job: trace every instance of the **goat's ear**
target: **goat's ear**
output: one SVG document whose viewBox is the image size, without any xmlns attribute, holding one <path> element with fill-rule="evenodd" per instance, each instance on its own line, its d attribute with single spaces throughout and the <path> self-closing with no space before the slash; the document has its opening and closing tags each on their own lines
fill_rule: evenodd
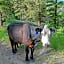
<svg viewBox="0 0 64 64">
<path fill-rule="evenodd" d="M 55 32 L 56 30 L 56 28 L 52 27 L 49 28 L 51 32 Z"/>
<path fill-rule="evenodd" d="M 41 27 L 40 29 L 40 33 L 42 31 Z"/>
</svg>

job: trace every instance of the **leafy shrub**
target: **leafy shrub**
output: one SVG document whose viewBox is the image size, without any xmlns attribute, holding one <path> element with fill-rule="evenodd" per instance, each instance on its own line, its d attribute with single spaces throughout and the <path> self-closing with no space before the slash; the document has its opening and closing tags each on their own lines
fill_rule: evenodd
<svg viewBox="0 0 64 64">
<path fill-rule="evenodd" d="M 7 31 L 6 27 L 0 27 L 0 41 L 4 41 L 8 42 L 9 41 Z"/>
<path fill-rule="evenodd" d="M 63 50 L 64 48 L 64 34 L 62 33 L 55 33 L 51 36 L 50 40 L 51 44 L 51 47 L 57 50 Z"/>
</svg>

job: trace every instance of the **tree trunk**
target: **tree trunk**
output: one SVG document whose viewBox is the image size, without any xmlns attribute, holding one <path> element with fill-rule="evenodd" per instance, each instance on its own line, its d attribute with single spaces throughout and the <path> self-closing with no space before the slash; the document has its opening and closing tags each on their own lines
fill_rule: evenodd
<svg viewBox="0 0 64 64">
<path fill-rule="evenodd" d="M 38 17 L 38 22 L 37 23 L 39 27 L 41 23 L 41 12 L 39 12 Z"/>
<path fill-rule="evenodd" d="M 0 26 L 2 26 L 2 13 L 0 11 Z"/>
<path fill-rule="evenodd" d="M 57 0 L 55 2 L 55 9 L 54 20 L 54 24 L 56 28 L 57 25 Z"/>
<path fill-rule="evenodd" d="M 38 19 L 38 25 L 39 27 L 41 23 L 41 19 Z"/>
</svg>

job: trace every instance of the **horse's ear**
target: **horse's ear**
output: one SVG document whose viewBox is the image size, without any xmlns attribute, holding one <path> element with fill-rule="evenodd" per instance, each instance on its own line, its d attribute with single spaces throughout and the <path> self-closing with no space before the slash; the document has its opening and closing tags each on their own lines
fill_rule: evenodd
<svg viewBox="0 0 64 64">
<path fill-rule="evenodd" d="M 36 28 L 35 31 L 38 32 L 39 30 L 39 28 Z"/>
<path fill-rule="evenodd" d="M 40 28 L 36 28 L 35 31 L 37 32 L 41 32 L 43 30 Z"/>
</svg>

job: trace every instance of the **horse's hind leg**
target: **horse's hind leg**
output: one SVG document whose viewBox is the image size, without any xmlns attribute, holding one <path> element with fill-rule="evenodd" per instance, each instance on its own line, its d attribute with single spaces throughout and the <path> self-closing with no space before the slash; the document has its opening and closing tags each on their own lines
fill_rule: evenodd
<svg viewBox="0 0 64 64">
<path fill-rule="evenodd" d="M 14 53 L 16 53 L 16 47 L 15 49 L 16 46 L 14 41 L 10 38 L 9 37 L 11 44 L 13 54 Z"/>
<path fill-rule="evenodd" d="M 19 43 L 16 43 L 16 47 L 19 47 L 18 44 Z"/>
<path fill-rule="evenodd" d="M 25 60 L 28 61 L 29 61 L 28 56 L 29 52 L 29 48 L 30 47 L 26 46 L 26 51 L 25 49 L 26 53 L 26 57 Z"/>
<path fill-rule="evenodd" d="M 17 53 L 17 44 L 19 44 L 15 42 L 15 50 Z"/>
</svg>

